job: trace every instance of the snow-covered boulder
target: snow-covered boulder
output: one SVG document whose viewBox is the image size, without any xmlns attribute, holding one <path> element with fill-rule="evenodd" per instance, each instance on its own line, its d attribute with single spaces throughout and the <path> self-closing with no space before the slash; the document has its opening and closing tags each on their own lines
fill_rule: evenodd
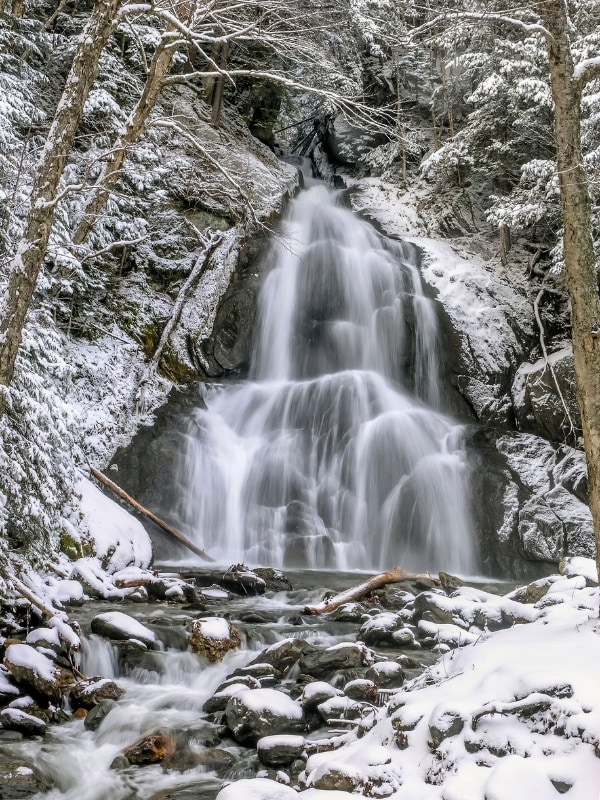
<svg viewBox="0 0 600 800">
<path fill-rule="evenodd" d="M 243 640 L 238 628 L 222 617 L 205 617 L 193 620 L 191 624 L 191 630 L 188 640 L 193 651 L 205 657 L 211 662 L 220 662 L 228 652 L 238 648 Z"/>
<path fill-rule="evenodd" d="M 121 612 L 116 611 L 114 612 L 107 612 L 96 615 L 91 622 L 91 626 L 92 632 L 110 639 L 123 641 L 130 640 L 137 640 L 149 648 L 156 648 L 157 640 L 156 634 L 151 630 L 130 616 Z"/>
<path fill-rule="evenodd" d="M 291 733 L 302 730 L 304 722 L 304 717 L 301 705 L 282 692 L 272 689 L 256 689 L 243 691 L 235 695 L 228 701 L 225 714 L 227 724 L 237 741 L 241 743 L 253 743 L 264 736 L 279 733 Z"/>
<path fill-rule="evenodd" d="M 16 682 L 26 686 L 56 702 L 60 701 L 66 689 L 75 684 L 75 679 L 72 673 L 56 665 L 47 657 L 28 644 L 13 644 L 8 647 L 5 655 L 4 664 Z"/>
<path fill-rule="evenodd" d="M 287 766 L 296 760 L 302 757 L 305 747 L 305 741 L 302 736 L 292 735 L 270 735 L 260 739 L 257 744 L 257 750 L 259 759 L 265 766 L 278 768 Z"/>
<path fill-rule="evenodd" d="M 12 708 L 8 707 L 0 712 L 0 726 L 5 729 L 16 731 L 26 736 L 44 735 L 48 727 L 47 723 L 38 717 L 17 708 Z"/>
<path fill-rule="evenodd" d="M 79 505 L 79 517 L 73 519 L 72 536 L 79 538 L 83 549 L 82 554 L 95 556 L 100 560 L 104 569 L 110 574 L 130 566 L 147 568 L 152 560 L 152 547 L 149 535 L 138 520 L 104 494 L 88 479 L 82 478 L 76 486 L 76 491 L 81 497 Z"/>
</svg>

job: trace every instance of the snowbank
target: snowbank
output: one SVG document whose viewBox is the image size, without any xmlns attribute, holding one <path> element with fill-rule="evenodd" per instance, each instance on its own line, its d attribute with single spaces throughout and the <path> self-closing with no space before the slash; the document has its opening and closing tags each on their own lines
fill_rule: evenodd
<svg viewBox="0 0 600 800">
<path fill-rule="evenodd" d="M 81 521 L 77 526 L 82 533 L 81 538 L 88 543 L 93 554 L 100 559 L 105 570 L 111 574 L 131 565 L 146 569 L 152 560 L 152 548 L 150 538 L 142 525 L 130 514 L 106 496 L 87 479 L 83 478 L 76 486 L 77 493 L 81 495 L 80 507 Z"/>
</svg>

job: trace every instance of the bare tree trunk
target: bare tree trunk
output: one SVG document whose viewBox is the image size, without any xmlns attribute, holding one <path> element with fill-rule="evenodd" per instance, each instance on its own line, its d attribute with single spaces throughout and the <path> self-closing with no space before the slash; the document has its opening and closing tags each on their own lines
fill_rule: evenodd
<svg viewBox="0 0 600 800">
<path fill-rule="evenodd" d="M 217 128 L 222 108 L 225 83 L 225 76 L 221 75 L 217 78 L 212 98 L 211 119 L 211 125 Z M 229 49 L 227 42 L 221 44 L 220 63 L 219 65 L 221 70 L 225 70 L 227 66 L 227 62 Z"/>
<path fill-rule="evenodd" d="M 121 134 L 112 149 L 103 170 L 92 191 L 92 196 L 87 202 L 83 217 L 73 237 L 74 245 L 80 245 L 86 240 L 94 225 L 96 220 L 106 204 L 115 185 L 120 177 L 129 147 L 135 142 L 144 131 L 148 118 L 156 103 L 164 85 L 164 79 L 170 70 L 176 49 L 175 36 L 170 29 L 163 36 L 153 55 L 142 95 L 129 117 Z"/>
<path fill-rule="evenodd" d="M 55 211 L 59 184 L 83 113 L 83 108 L 99 69 L 100 56 L 114 28 L 121 0 L 98 0 L 79 39 L 73 62 L 60 100 L 35 174 L 30 201 L 30 207 L 23 235 L 11 263 L 6 294 L 0 317 L 0 387 L 7 387 L 11 382 L 26 317 L 46 252 Z M 7 398 L 4 391 L 0 396 L 0 419 L 5 411 Z"/>
<path fill-rule="evenodd" d="M 574 68 L 568 33 L 569 28 L 566 5 L 562 0 L 542 0 L 537 7 L 545 26 L 553 37 L 548 44 L 552 92 L 555 105 L 555 128 L 559 179 L 564 232 L 564 256 L 567 282 L 571 301 L 572 334 L 578 403 L 581 409 L 584 444 L 589 474 L 589 501 L 594 524 L 597 551 L 596 560 L 600 571 L 600 302 L 591 229 L 591 205 L 586 172 L 582 160 L 580 128 L 580 88 L 574 77 Z"/>
</svg>

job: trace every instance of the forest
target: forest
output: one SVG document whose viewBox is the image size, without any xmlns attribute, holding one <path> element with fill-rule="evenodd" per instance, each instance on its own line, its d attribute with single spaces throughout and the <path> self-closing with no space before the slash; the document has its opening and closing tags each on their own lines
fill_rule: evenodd
<svg viewBox="0 0 600 800">
<path fill-rule="evenodd" d="M 600 6 L 596 0 L 541 0 L 537 3 L 387 0 L 0 0 L 0 798 L 338 800 L 355 795 L 413 800 L 507 800 L 534 791 L 542 798 L 597 800 L 600 784 L 600 693 L 592 677 L 598 656 L 600 527 Z"/>
</svg>

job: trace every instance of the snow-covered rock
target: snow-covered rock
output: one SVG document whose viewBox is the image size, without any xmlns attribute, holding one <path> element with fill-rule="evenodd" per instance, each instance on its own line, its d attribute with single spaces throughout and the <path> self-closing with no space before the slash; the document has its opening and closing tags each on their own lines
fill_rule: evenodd
<svg viewBox="0 0 600 800">
<path fill-rule="evenodd" d="M 148 648 L 152 648 L 156 647 L 158 641 L 155 633 L 132 617 L 122 612 L 114 611 L 116 612 L 107 612 L 96 615 L 91 622 L 91 626 L 92 632 L 110 639 L 125 641 L 128 640 L 136 640 L 142 643 Z"/>
<path fill-rule="evenodd" d="M 193 620 L 191 624 L 191 630 L 188 640 L 193 651 L 202 655 L 212 662 L 221 661 L 229 651 L 237 649 L 243 640 L 239 629 L 224 618 L 216 617 L 205 617 Z"/>
<path fill-rule="evenodd" d="M 278 733 L 299 731 L 303 726 L 304 719 L 301 705 L 282 692 L 272 689 L 257 689 L 241 692 L 233 696 L 226 705 L 226 721 L 236 740 L 242 743 L 253 743 L 264 736 Z"/>
<path fill-rule="evenodd" d="M 12 644 L 7 648 L 4 660 L 4 664 L 16 682 L 24 685 L 49 698 L 55 702 L 59 702 L 63 695 L 64 691 L 75 683 L 75 679 L 72 673 L 56 665 L 47 657 L 28 644 Z"/>
</svg>

